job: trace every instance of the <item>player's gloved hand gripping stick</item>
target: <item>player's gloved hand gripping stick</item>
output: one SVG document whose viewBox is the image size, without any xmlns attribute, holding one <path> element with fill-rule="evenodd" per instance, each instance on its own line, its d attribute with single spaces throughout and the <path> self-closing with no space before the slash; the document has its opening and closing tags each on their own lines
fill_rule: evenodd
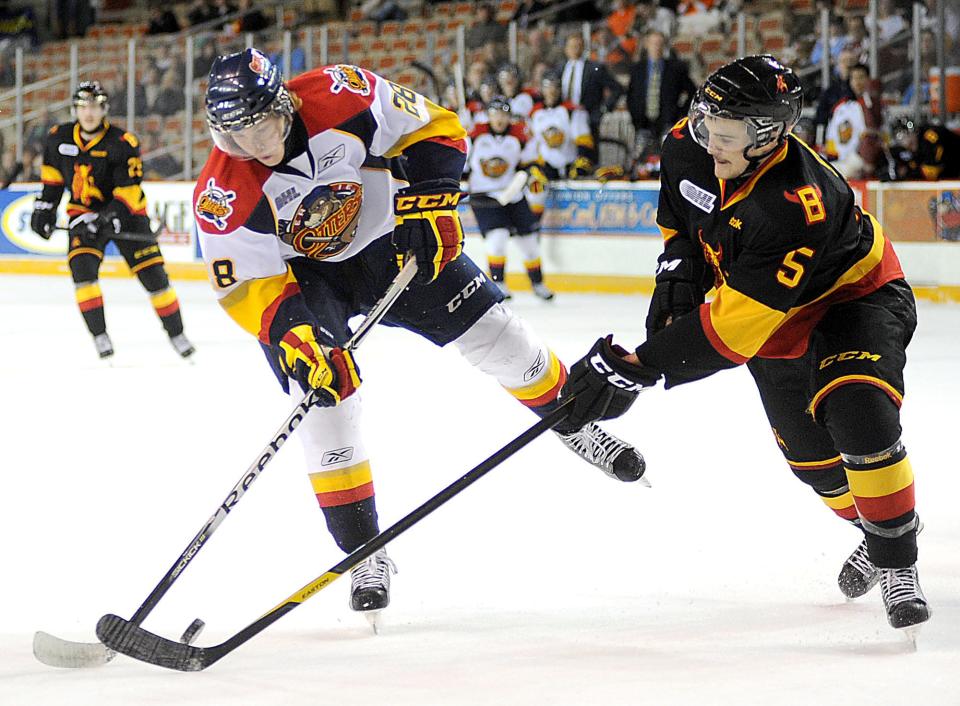
<svg viewBox="0 0 960 706">
<path fill-rule="evenodd" d="M 346 372 L 340 376 L 335 390 L 329 386 L 332 381 L 326 378 L 316 380 L 327 384 L 309 390 L 299 404 L 283 423 L 265 448 L 261 450 L 224 500 L 126 624 L 135 627 L 143 622 L 233 508 L 279 448 L 292 434 L 295 428 L 314 406 L 331 406 L 331 395 L 346 395 L 346 386 L 358 382 L 350 353 L 360 345 L 375 324 L 379 322 L 414 278 L 418 268 L 416 258 L 408 256 L 403 267 L 382 298 L 371 310 L 343 349 L 337 349 L 339 362 L 334 362 L 335 368 L 342 363 Z M 33 646 L 34 654 L 39 661 L 53 667 L 89 667 L 102 665 L 112 660 L 116 652 L 100 643 L 84 643 L 68 641 L 41 631 L 35 634 Z M 202 626 L 202 622 L 194 621 L 184 635 L 184 640 L 193 640 Z M 294 355 L 294 369 L 299 359 Z M 300 366 L 300 370 L 306 370 L 310 366 Z"/>
</svg>

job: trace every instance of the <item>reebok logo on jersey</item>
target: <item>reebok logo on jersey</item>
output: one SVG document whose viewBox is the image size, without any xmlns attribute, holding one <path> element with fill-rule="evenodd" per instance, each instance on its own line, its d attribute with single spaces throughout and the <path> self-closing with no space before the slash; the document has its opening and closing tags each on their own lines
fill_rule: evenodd
<svg viewBox="0 0 960 706">
<path fill-rule="evenodd" d="M 319 175 L 342 160 L 345 155 L 345 145 L 341 143 L 320 157 L 317 161 L 317 169 L 316 174 Z"/>
<path fill-rule="evenodd" d="M 333 465 L 331 464 L 346 462 L 352 459 L 354 451 L 354 447 L 345 447 L 324 452 L 322 459 L 321 465 Z"/>
<path fill-rule="evenodd" d="M 681 181 L 679 186 L 681 195 L 687 200 L 701 210 L 707 213 L 711 213 L 714 207 L 714 203 L 717 196 L 685 179 Z"/>
<path fill-rule="evenodd" d="M 198 197 L 195 209 L 197 217 L 214 225 L 218 230 L 223 231 L 227 226 L 227 220 L 234 210 L 231 204 L 236 198 L 236 192 L 231 190 L 225 190 L 216 185 L 214 178 L 210 178 L 207 183 L 206 188 Z"/>
</svg>

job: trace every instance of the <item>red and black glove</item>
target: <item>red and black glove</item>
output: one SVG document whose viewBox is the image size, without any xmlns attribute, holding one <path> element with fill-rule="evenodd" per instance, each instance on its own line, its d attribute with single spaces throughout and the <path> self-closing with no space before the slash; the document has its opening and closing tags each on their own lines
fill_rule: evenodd
<svg viewBox="0 0 960 706">
<path fill-rule="evenodd" d="M 355 392 L 362 382 L 351 353 L 345 349 L 322 346 L 318 343 L 311 325 L 301 324 L 294 327 L 283 336 L 278 345 L 279 350 L 278 357 L 281 369 L 288 377 L 297 381 L 305 392 L 310 389 L 320 390 L 321 406 L 335 406 Z"/>
<path fill-rule="evenodd" d="M 612 335 L 599 339 L 585 356 L 570 367 L 568 378 L 560 394 L 560 402 L 575 396 L 567 418 L 556 427 L 559 431 L 580 429 L 586 424 L 594 421 L 619 417 L 627 411 L 645 388 L 654 386 L 661 376 L 658 370 L 644 366 L 630 363 L 623 359 L 630 353 L 612 341 Z"/>
<path fill-rule="evenodd" d="M 419 267 L 414 281 L 424 284 L 434 281 L 445 266 L 462 253 L 464 235 L 456 207 L 464 194 L 460 189 L 459 182 L 453 179 L 437 179 L 416 184 L 400 191 L 395 198 L 396 223 L 391 242 L 398 252 L 398 260 L 401 267 L 406 254 L 412 251 Z"/>
</svg>

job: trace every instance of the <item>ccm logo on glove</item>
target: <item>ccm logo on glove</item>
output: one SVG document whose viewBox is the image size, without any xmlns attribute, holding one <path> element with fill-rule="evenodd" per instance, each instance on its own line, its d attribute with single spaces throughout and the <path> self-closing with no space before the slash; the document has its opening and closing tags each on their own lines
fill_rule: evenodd
<svg viewBox="0 0 960 706">
<path fill-rule="evenodd" d="M 605 376 L 605 381 L 609 384 L 629 392 L 638 392 L 644 389 L 645 385 L 637 383 L 615 372 L 607 363 L 601 353 L 598 352 L 591 357 L 589 362 L 592 368 L 602 376 Z"/>
</svg>

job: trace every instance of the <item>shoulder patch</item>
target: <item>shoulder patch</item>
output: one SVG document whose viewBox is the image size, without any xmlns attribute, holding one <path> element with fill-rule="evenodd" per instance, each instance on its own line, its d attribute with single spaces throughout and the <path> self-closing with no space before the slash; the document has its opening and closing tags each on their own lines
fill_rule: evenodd
<svg viewBox="0 0 960 706">
<path fill-rule="evenodd" d="M 214 178 L 209 178 L 205 189 L 197 196 L 195 210 L 197 217 L 214 225 L 218 230 L 223 231 L 227 226 L 227 220 L 233 212 L 232 202 L 236 199 L 237 195 L 235 191 L 223 189 L 216 184 Z"/>
<path fill-rule="evenodd" d="M 58 152 L 62 155 L 76 157 L 79 153 L 79 148 L 76 144 L 68 143 L 62 143 L 58 145 Z"/>
<path fill-rule="evenodd" d="M 369 96 L 371 92 L 371 85 L 363 70 L 356 66 L 344 64 L 338 64 L 322 70 L 332 78 L 331 92 L 337 95 L 344 90 L 363 96 Z"/>
<path fill-rule="evenodd" d="M 135 135 L 129 132 L 124 132 L 121 139 L 127 142 L 131 147 L 136 148 L 139 146 L 139 142 Z"/>
<path fill-rule="evenodd" d="M 707 213 L 711 213 L 717 196 L 685 179 L 680 181 L 679 188 L 680 192 L 683 197 L 699 209 Z"/>
</svg>

